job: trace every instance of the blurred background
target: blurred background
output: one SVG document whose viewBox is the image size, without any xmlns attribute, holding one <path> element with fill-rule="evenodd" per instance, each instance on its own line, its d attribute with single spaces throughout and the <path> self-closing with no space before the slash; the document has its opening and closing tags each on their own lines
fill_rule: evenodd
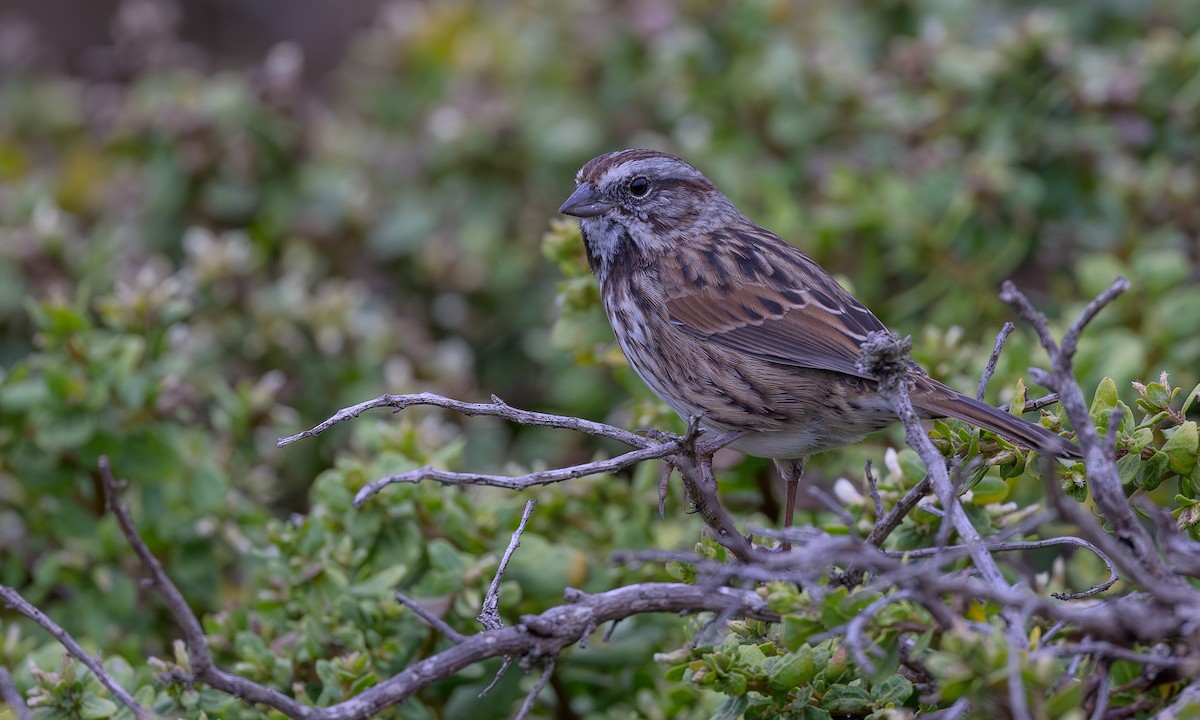
<svg viewBox="0 0 1200 720">
<path fill-rule="evenodd" d="M 329 635 L 286 663 L 295 682 L 305 664 L 358 647 L 335 630 L 368 623 L 359 614 L 396 584 L 443 599 L 469 623 L 488 551 L 504 547 L 523 500 L 499 492 L 401 488 L 364 513 L 347 507 L 345 494 L 378 475 L 428 462 L 498 472 L 578 461 L 612 450 L 570 435 L 422 411 L 347 426 L 281 451 L 274 440 L 383 392 L 430 391 L 613 422 L 678 428 L 628 371 L 610 339 L 573 225 L 555 218 L 579 165 L 598 153 L 633 145 L 663 148 L 691 160 L 756 221 L 794 242 L 839 277 L 890 326 L 914 336 L 916 357 L 937 377 L 969 393 L 1007 310 L 996 297 L 1001 281 L 1012 277 L 1060 327 L 1119 273 L 1134 289 L 1101 316 L 1082 348 L 1078 365 L 1088 394 L 1106 374 L 1122 388 L 1165 372 L 1186 389 L 1200 381 L 1200 4 L 1184 0 L 1039 3 L 969 0 L 683 2 L 276 0 L 6 0 L 0 9 L 0 578 L 112 654 L 163 653 L 170 627 L 124 573 L 131 558 L 102 512 L 94 468 L 103 453 L 132 484 L 131 498 L 148 539 L 236 657 L 250 652 L 236 638 L 319 614 Z M 675 495 L 666 522 L 654 518 L 656 469 L 631 474 L 544 489 L 509 606 L 526 612 L 557 599 L 564 584 L 606 586 L 644 571 L 607 568 L 611 548 L 690 546 L 699 530 Z M 575 665 L 559 683 L 601 717 L 680 697 L 678 713 L 701 705 L 688 687 L 665 691 L 645 649 L 612 661 L 599 682 Z M 777 505 L 767 464 L 751 460 L 730 467 L 722 489 L 737 513 L 773 523 Z M 402 564 L 405 570 L 361 595 L 364 605 L 343 616 L 327 607 L 337 583 L 292 607 L 320 573 L 350 583 Z M 1028 366 L 1044 361 L 1022 330 L 1009 344 L 989 399 L 1005 401 Z M 864 458 L 879 457 L 885 439 L 818 459 L 812 478 L 858 477 Z M 382 676 L 420 650 L 399 640 L 389 656 L 364 639 Z M 36 634 L 6 647 L 7 660 L 53 650 Z M 458 702 L 453 683 L 424 699 L 431 708 Z M 622 688 L 603 694 L 614 667 L 626 668 Z"/>
</svg>

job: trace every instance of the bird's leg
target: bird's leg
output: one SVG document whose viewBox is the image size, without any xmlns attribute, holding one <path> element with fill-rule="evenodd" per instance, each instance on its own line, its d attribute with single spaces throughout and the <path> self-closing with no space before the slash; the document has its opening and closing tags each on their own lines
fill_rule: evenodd
<svg viewBox="0 0 1200 720">
<path fill-rule="evenodd" d="M 785 531 L 792 527 L 795 507 L 795 501 L 799 483 L 804 471 L 806 457 L 797 459 L 775 459 L 774 462 L 785 482 L 785 505 L 783 523 Z M 781 544 L 781 550 L 786 551 L 791 549 L 791 541 L 785 538 Z"/>
<path fill-rule="evenodd" d="M 669 480 L 676 467 L 668 460 L 664 460 L 663 467 L 659 483 L 659 501 L 658 508 L 660 519 L 665 519 L 665 505 L 669 490 Z"/>
</svg>

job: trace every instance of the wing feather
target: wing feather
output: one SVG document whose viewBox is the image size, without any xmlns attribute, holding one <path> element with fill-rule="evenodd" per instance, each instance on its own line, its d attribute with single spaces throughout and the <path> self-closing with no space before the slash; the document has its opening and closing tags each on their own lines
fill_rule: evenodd
<svg viewBox="0 0 1200 720">
<path fill-rule="evenodd" d="M 662 273 L 666 305 L 671 321 L 684 332 L 769 362 L 838 372 L 870 379 L 857 369 L 861 343 L 871 331 L 885 329 L 883 324 L 818 265 L 794 247 L 765 230 L 759 229 L 754 247 L 757 258 L 748 258 L 745 251 L 749 233 L 740 233 L 739 252 L 732 251 L 729 243 L 715 242 L 703 251 L 708 265 L 719 262 L 729 271 L 727 283 L 699 283 L 689 279 L 678 263 L 667 263 L 680 271 Z"/>
</svg>

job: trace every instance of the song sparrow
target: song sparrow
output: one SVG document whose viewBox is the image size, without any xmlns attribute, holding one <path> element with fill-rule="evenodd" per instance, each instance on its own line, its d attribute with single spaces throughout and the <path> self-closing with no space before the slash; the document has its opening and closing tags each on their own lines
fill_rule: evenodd
<svg viewBox="0 0 1200 720">
<path fill-rule="evenodd" d="M 789 243 L 752 222 L 696 168 L 681 159 L 659 151 L 635 149 L 603 154 L 586 163 L 576 176 L 576 189 L 558 210 L 578 217 L 590 267 L 600 282 L 604 310 L 628 362 L 650 389 L 684 419 L 696 415 L 705 429 L 716 432 L 746 431 L 730 446 L 747 454 L 775 459 L 786 485 L 785 525 L 791 524 L 797 486 L 806 456 L 852 443 L 897 421 L 892 408 L 878 396 L 873 378 L 859 370 L 860 345 L 870 332 L 885 329 L 881 322 L 820 266 Z M 959 393 L 930 378 L 914 362 L 911 372 L 913 405 L 923 417 L 956 417 L 1040 451 L 1063 457 L 1080 458 L 1079 448 L 1052 432 Z"/>
</svg>

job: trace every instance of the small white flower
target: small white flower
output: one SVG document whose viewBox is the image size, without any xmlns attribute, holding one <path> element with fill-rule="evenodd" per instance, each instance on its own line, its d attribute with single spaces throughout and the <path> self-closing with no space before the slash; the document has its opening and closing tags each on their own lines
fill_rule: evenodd
<svg viewBox="0 0 1200 720">
<path fill-rule="evenodd" d="M 898 454 L 893 448 L 889 448 L 885 451 L 884 460 L 885 466 L 892 477 L 899 479 L 903 479 L 903 472 L 898 459 Z"/>
<path fill-rule="evenodd" d="M 864 503 L 864 498 L 851 481 L 843 477 L 836 480 L 833 486 L 833 492 L 839 501 L 845 505 L 859 505 Z"/>
</svg>

